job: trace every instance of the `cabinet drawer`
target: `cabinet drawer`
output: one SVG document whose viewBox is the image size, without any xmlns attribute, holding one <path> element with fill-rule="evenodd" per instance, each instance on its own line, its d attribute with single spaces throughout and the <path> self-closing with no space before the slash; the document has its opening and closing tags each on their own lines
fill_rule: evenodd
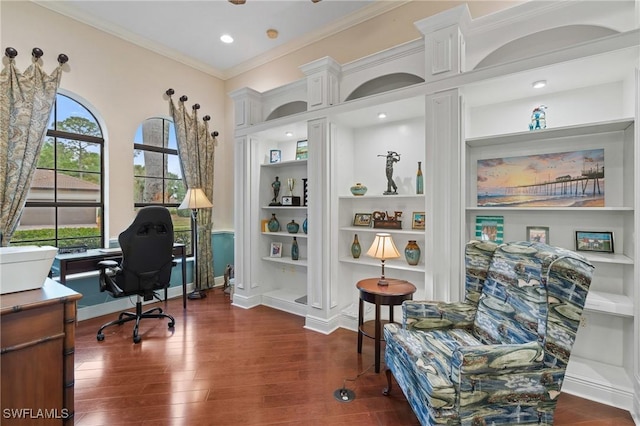
<svg viewBox="0 0 640 426">
<path fill-rule="evenodd" d="M 3 352 L 10 347 L 27 344 L 53 336 L 62 334 L 64 331 L 63 310 L 64 304 L 63 303 L 31 309 L 3 315 L 1 319 L 1 335 L 0 340 Z"/>
</svg>

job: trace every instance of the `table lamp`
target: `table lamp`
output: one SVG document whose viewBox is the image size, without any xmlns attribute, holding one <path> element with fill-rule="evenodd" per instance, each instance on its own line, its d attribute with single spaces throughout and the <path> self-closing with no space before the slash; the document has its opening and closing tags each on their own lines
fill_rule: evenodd
<svg viewBox="0 0 640 426">
<path fill-rule="evenodd" d="M 210 202 L 201 188 L 189 188 L 183 200 L 178 209 L 191 209 L 192 213 L 192 219 L 193 223 L 192 230 L 192 237 L 194 245 L 194 291 L 188 295 L 189 299 L 198 299 L 207 297 L 200 287 L 198 279 L 198 263 L 197 265 L 198 237 L 197 210 L 203 208 L 209 208 L 213 207 L 212 203 Z"/>
<path fill-rule="evenodd" d="M 371 246 L 367 252 L 367 255 L 381 260 L 382 270 L 382 274 L 380 280 L 378 281 L 378 285 L 383 286 L 387 286 L 388 282 L 385 278 L 384 266 L 386 259 L 399 258 L 400 254 L 397 249 L 390 234 L 388 233 L 377 233 Z"/>
</svg>

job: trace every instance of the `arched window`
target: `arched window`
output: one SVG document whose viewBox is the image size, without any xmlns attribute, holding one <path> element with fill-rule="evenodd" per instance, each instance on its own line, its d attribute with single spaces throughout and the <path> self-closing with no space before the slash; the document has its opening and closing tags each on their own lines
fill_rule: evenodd
<svg viewBox="0 0 640 426">
<path fill-rule="evenodd" d="M 65 95 L 57 94 L 43 145 L 19 225 L 12 238 L 11 245 L 51 245 L 59 247 L 74 247 L 99 248 L 104 246 L 104 230 L 102 216 L 104 205 L 103 163 L 104 151 L 104 141 L 102 131 L 94 115 L 85 106 Z"/>
<path fill-rule="evenodd" d="M 152 205 L 161 205 L 166 207 L 171 211 L 174 227 L 174 238 L 176 243 L 184 243 L 191 252 L 191 226 L 189 210 L 176 210 L 186 194 L 179 159 L 173 121 L 168 119 L 155 117 L 144 121 L 137 130 L 134 141 L 134 206 L 136 210 L 142 207 Z"/>
</svg>

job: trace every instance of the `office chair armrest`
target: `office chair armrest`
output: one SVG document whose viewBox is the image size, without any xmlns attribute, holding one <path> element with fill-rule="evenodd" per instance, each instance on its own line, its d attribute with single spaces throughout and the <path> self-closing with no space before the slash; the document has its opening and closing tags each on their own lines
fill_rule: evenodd
<svg viewBox="0 0 640 426">
<path fill-rule="evenodd" d="M 117 268 L 119 264 L 116 261 L 112 260 L 102 260 L 104 261 L 99 261 L 97 264 L 98 268 L 102 271 L 108 268 Z"/>
<path fill-rule="evenodd" d="M 114 279 L 113 279 L 121 269 L 117 261 L 110 260 L 104 260 L 97 263 L 98 268 L 99 266 L 100 272 L 99 282 L 100 286 L 100 291 L 103 292 L 107 291 L 114 297 L 120 297 L 124 295 L 124 291 L 117 285 Z"/>
</svg>

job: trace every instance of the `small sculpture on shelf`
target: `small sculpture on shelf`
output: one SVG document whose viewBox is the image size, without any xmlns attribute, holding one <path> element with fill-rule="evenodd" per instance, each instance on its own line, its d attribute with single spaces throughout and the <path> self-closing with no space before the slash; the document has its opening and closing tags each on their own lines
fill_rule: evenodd
<svg viewBox="0 0 640 426">
<path fill-rule="evenodd" d="M 393 171 L 394 163 L 400 161 L 400 154 L 394 151 L 387 151 L 387 155 L 378 155 L 378 157 L 386 157 L 386 163 L 385 170 L 387 181 L 387 190 L 382 194 L 387 195 L 397 195 L 397 186 L 393 179 Z"/>
<path fill-rule="evenodd" d="M 274 181 L 273 181 L 271 185 L 273 192 L 273 197 L 271 203 L 268 205 L 273 206 L 277 206 L 281 205 L 281 203 L 277 201 L 279 195 L 281 183 L 278 176 L 276 176 Z"/>
<path fill-rule="evenodd" d="M 397 229 L 402 229 L 402 222 L 400 219 L 402 215 L 402 211 L 394 211 L 394 214 L 392 215 L 387 212 L 379 211 L 374 211 L 372 215 L 374 228 Z"/>
<path fill-rule="evenodd" d="M 529 126 L 529 130 L 533 130 L 544 129 L 546 128 L 546 112 L 547 107 L 545 105 L 541 105 L 535 108 L 534 108 L 531 116 L 531 120 Z"/>
</svg>

